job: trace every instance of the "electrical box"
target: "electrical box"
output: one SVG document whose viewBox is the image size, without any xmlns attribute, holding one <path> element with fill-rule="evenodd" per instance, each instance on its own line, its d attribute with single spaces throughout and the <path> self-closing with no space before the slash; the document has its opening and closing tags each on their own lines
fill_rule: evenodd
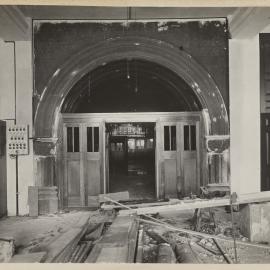
<svg viewBox="0 0 270 270">
<path fill-rule="evenodd" d="M 29 140 L 28 133 L 29 135 L 28 129 L 28 125 L 12 125 L 7 128 L 7 153 L 10 155 L 28 155 L 29 153 Z"/>
</svg>

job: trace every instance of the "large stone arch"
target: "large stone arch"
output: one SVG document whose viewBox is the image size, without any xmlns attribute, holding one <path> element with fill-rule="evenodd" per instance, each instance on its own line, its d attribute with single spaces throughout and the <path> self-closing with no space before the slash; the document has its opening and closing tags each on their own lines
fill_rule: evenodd
<svg viewBox="0 0 270 270">
<path fill-rule="evenodd" d="M 58 122 L 62 104 L 69 91 L 78 80 L 88 72 L 101 65 L 105 65 L 106 63 L 120 59 L 129 59 L 136 58 L 150 61 L 162 65 L 176 73 L 180 77 L 185 80 L 197 96 L 204 110 L 204 119 L 206 131 L 206 135 L 229 135 L 229 122 L 226 107 L 221 94 L 214 80 L 208 72 L 190 55 L 186 52 L 170 44 L 159 40 L 137 37 L 121 37 L 106 40 L 91 47 L 86 48 L 74 55 L 57 69 L 46 86 L 42 94 L 37 106 L 34 118 L 34 134 L 36 138 L 46 138 L 57 139 Z"/>
<path fill-rule="evenodd" d="M 64 185 L 63 170 L 61 134 L 62 130 L 60 120 L 62 105 L 71 88 L 87 73 L 102 65 L 121 59 L 137 59 L 146 60 L 163 66 L 170 70 L 183 79 L 190 87 L 196 95 L 201 104 L 203 109 L 204 127 L 208 152 L 218 152 L 220 153 L 229 148 L 229 122 L 226 107 L 221 94 L 214 80 L 208 72 L 190 55 L 186 52 L 170 44 L 159 40 L 137 37 L 121 37 L 106 40 L 93 46 L 88 47 L 74 55 L 57 69 L 51 77 L 44 89 L 36 108 L 34 118 L 34 147 L 36 175 L 36 185 L 43 186 L 50 186 L 57 185 L 60 189 L 59 197 L 61 205 L 65 205 L 60 187 Z"/>
</svg>

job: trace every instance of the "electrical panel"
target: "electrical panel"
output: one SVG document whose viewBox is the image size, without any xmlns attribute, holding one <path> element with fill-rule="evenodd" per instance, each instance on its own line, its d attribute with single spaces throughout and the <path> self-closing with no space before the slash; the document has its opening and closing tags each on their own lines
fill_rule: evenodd
<svg viewBox="0 0 270 270">
<path fill-rule="evenodd" d="M 28 155 L 29 153 L 29 148 L 28 125 L 12 125 L 7 128 L 7 153 L 10 155 Z"/>
</svg>

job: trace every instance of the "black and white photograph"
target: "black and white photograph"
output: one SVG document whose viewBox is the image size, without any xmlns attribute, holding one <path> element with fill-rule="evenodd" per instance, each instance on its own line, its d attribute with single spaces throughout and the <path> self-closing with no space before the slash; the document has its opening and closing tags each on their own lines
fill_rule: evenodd
<svg viewBox="0 0 270 270">
<path fill-rule="evenodd" d="M 103 5 L 89 2 L 64 4 L 51 1 L 45 3 L 0 3 L 0 263 L 136 264 L 270 264 L 270 5 L 243 5 L 239 1 L 207 5 L 195 0 L 160 4 L 143 5 L 130 1 Z"/>
</svg>

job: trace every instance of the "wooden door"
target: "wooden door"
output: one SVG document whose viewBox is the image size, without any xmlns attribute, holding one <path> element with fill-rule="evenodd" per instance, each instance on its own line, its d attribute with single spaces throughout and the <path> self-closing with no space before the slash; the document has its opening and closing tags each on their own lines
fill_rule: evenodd
<svg viewBox="0 0 270 270">
<path fill-rule="evenodd" d="M 179 175 L 177 161 L 178 157 L 177 150 L 177 135 L 178 131 L 177 122 L 161 122 L 160 125 L 161 128 L 160 131 L 162 134 L 162 138 L 160 147 L 161 147 L 161 176 L 161 187 L 162 197 L 169 198 L 177 198 L 177 175 Z"/>
<path fill-rule="evenodd" d="M 84 167 L 85 175 L 85 180 L 87 199 L 89 206 L 93 205 L 97 200 L 97 196 L 104 191 L 103 174 L 104 174 L 102 165 L 103 155 L 102 140 L 103 142 L 103 123 L 87 123 L 84 129 L 84 135 L 85 141 L 84 139 L 85 151 L 85 169 Z"/>
<path fill-rule="evenodd" d="M 5 216 L 7 213 L 7 165 L 6 146 L 6 124 L 4 121 L 0 121 L 0 217 Z"/>
<path fill-rule="evenodd" d="M 263 113 L 265 114 L 261 114 L 261 191 L 266 191 L 270 190 L 270 113 Z"/>
<path fill-rule="evenodd" d="M 181 192 L 182 196 L 189 196 L 192 194 L 198 194 L 199 192 L 200 175 L 199 166 L 199 122 L 193 121 L 182 121 L 178 124 L 179 126 L 179 137 L 180 141 L 179 145 L 180 149 L 180 166 L 181 166 L 180 170 L 182 175 L 181 180 L 182 180 L 181 187 Z"/>
<path fill-rule="evenodd" d="M 64 127 L 64 151 L 65 173 L 64 177 L 65 181 L 64 188 L 65 192 L 65 196 L 64 196 L 67 201 L 67 206 L 71 207 L 74 206 L 82 206 L 85 204 L 84 193 L 83 195 L 84 190 L 83 169 L 83 162 L 82 139 L 82 126 L 78 124 L 65 124 Z"/>
<path fill-rule="evenodd" d="M 192 194 L 198 194 L 199 190 L 200 173 L 199 158 L 199 121 L 192 121 L 178 120 L 180 121 L 162 122 L 160 123 L 161 143 L 159 147 L 160 155 L 160 190 L 159 188 L 160 196 L 158 197 L 173 198 L 188 196 Z"/>
</svg>

